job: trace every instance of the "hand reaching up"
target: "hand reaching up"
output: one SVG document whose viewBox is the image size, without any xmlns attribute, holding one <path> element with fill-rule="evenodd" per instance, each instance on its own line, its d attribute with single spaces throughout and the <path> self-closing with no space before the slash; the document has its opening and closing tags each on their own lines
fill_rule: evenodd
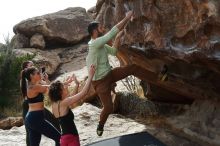
<svg viewBox="0 0 220 146">
<path fill-rule="evenodd" d="M 73 74 L 72 77 L 76 85 L 79 85 L 79 82 L 75 74 Z"/>
<path fill-rule="evenodd" d="M 73 81 L 76 81 L 76 77 L 74 73 L 72 76 L 68 76 L 67 79 L 66 79 L 64 84 L 69 86 Z"/>
<path fill-rule="evenodd" d="M 48 74 L 46 73 L 42 73 L 42 79 L 46 81 L 49 79 Z"/>
<path fill-rule="evenodd" d="M 133 17 L 134 13 L 133 11 L 129 11 L 126 13 L 126 17 L 129 19 L 131 19 Z"/>
</svg>

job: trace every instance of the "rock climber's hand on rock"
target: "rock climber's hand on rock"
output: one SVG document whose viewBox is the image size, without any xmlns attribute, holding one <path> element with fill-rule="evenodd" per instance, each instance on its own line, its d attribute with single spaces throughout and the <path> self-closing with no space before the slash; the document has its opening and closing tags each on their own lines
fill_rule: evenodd
<svg viewBox="0 0 220 146">
<path fill-rule="evenodd" d="M 134 13 L 133 11 L 129 11 L 126 13 L 126 17 L 129 19 L 131 19 L 133 17 Z"/>
</svg>

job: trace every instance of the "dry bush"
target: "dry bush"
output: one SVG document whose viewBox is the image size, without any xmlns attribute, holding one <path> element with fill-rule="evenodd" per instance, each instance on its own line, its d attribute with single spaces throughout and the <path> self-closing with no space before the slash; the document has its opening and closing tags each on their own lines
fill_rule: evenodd
<svg viewBox="0 0 220 146">
<path fill-rule="evenodd" d="M 136 77 L 131 75 L 132 76 L 129 76 L 126 78 L 122 80 L 121 81 L 122 85 L 125 87 L 126 91 L 137 94 L 139 97 L 143 97 L 144 99 L 144 95 L 143 90 L 140 84 L 141 80 Z M 110 57 L 110 63 L 112 66 L 112 67 L 116 68 L 114 67 L 119 67 L 120 65 L 120 64 L 117 58 L 115 57 Z"/>
</svg>

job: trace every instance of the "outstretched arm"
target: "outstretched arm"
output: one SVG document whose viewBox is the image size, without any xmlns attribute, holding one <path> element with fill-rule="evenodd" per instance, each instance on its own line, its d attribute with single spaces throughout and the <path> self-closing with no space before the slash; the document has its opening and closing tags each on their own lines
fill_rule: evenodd
<svg viewBox="0 0 220 146">
<path fill-rule="evenodd" d="M 85 86 L 83 87 L 82 91 L 81 91 L 77 94 L 69 97 L 67 98 L 63 101 L 63 104 L 67 106 L 71 106 L 73 104 L 78 102 L 79 101 L 84 97 L 85 97 L 89 90 L 91 85 L 92 79 L 95 73 L 95 66 L 93 65 L 91 65 L 88 79 Z"/>
<path fill-rule="evenodd" d="M 76 85 L 74 89 L 71 94 L 72 95 L 76 95 L 78 92 L 79 86 L 79 82 L 76 76 L 74 75 L 73 74 L 73 78 Z"/>
<path fill-rule="evenodd" d="M 114 43 L 112 47 L 106 44 L 104 46 L 108 53 L 109 54 L 113 55 L 114 56 L 118 55 L 117 54 L 120 43 L 120 40 L 122 36 L 124 33 L 124 31 L 123 30 L 119 32 L 116 37 L 114 41 Z"/>
</svg>

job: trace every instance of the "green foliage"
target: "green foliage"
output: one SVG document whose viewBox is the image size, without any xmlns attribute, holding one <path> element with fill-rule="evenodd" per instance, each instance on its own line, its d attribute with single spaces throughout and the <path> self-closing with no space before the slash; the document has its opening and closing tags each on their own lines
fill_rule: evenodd
<svg viewBox="0 0 220 146">
<path fill-rule="evenodd" d="M 13 48 L 11 42 L 10 44 L 10 39 L 7 38 L 5 41 L 5 45 L 2 45 L 0 48 L 0 107 L 1 107 L 7 106 L 10 102 L 10 100 L 12 99 L 8 98 L 19 94 L 19 83 L 21 67 L 22 63 L 25 61 L 33 59 L 34 55 L 30 55 L 28 54 L 20 57 L 16 57 L 13 52 Z"/>
</svg>

